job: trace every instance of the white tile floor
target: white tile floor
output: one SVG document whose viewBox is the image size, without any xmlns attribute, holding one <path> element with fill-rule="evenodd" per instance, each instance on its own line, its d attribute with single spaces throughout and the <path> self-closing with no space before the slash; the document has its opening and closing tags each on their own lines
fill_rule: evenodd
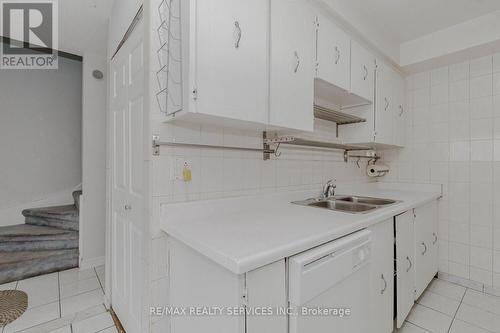
<svg viewBox="0 0 500 333">
<path fill-rule="evenodd" d="M 104 306 L 103 302 L 104 298 L 104 266 L 93 269 L 83 270 L 75 269 L 49 274 L 1 285 L 0 290 L 13 289 L 25 291 L 28 295 L 28 309 L 21 317 L 4 327 L 0 327 L 0 333 L 12 333 L 16 332 L 31 333 L 91 333 L 100 332 L 104 333 L 117 332 L 111 316 Z"/>
<path fill-rule="evenodd" d="M 500 297 L 489 295 L 442 280 L 435 279 L 420 298 L 413 308 L 404 325 L 397 333 L 500 333 Z"/>
</svg>

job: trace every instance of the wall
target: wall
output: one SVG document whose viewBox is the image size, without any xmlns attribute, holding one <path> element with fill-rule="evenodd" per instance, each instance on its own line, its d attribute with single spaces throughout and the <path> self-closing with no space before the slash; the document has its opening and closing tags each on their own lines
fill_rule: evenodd
<svg viewBox="0 0 500 333">
<path fill-rule="evenodd" d="M 82 84 L 81 80 L 82 64 L 77 61 L 59 58 L 59 70 L 0 70 L 0 99 L 1 103 L 0 122 L 0 154 L 2 161 L 0 171 L 0 225 L 7 225 L 25 223 L 21 213 L 21 209 L 54 204 L 72 203 L 71 192 L 81 181 L 81 94 Z"/>
<path fill-rule="evenodd" d="M 90 267 L 104 264 L 105 246 L 106 195 L 106 105 L 107 83 L 107 63 L 106 58 L 98 55 L 86 53 L 83 58 L 82 127 L 82 188 L 83 192 L 80 211 L 80 267 Z M 98 69 L 104 74 L 104 78 L 99 80 L 93 77 L 92 72 Z"/>
<path fill-rule="evenodd" d="M 500 54 L 472 60 L 413 75 L 407 79 L 407 104 L 412 115 L 408 119 L 408 143 L 406 148 L 400 151 L 386 151 L 383 159 L 393 167 L 387 180 L 410 182 L 444 183 L 445 194 L 439 208 L 440 271 L 474 281 L 485 286 L 500 289 Z"/>
</svg>

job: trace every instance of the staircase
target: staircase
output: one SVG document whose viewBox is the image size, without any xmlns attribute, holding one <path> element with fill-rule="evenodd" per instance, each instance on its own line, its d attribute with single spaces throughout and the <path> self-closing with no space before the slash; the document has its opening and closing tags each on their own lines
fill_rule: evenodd
<svg viewBox="0 0 500 333">
<path fill-rule="evenodd" d="M 0 227 L 0 284 L 23 279 L 30 277 L 71 268 L 78 266 L 79 247 L 79 202 L 81 191 L 73 192 L 74 203 L 69 205 L 27 209 L 22 212 L 25 219 L 25 224 Z"/>
</svg>

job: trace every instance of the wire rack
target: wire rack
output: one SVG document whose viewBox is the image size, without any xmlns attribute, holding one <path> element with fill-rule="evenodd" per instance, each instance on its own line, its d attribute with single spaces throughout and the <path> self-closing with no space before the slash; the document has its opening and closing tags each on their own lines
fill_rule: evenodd
<svg viewBox="0 0 500 333">
<path fill-rule="evenodd" d="M 182 110 L 183 106 L 182 63 L 181 13 L 181 0 L 162 0 L 158 8 L 158 14 L 160 19 L 160 23 L 157 29 L 157 35 L 159 40 L 160 46 L 157 52 L 157 56 L 160 69 L 156 72 L 156 76 L 159 88 L 156 97 L 160 110 L 167 115 L 171 115 Z"/>
</svg>

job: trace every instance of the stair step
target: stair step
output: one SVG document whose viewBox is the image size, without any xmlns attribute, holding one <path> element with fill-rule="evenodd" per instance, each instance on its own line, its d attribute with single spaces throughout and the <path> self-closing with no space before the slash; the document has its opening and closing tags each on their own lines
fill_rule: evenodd
<svg viewBox="0 0 500 333">
<path fill-rule="evenodd" d="M 46 251 L 32 251 L 10 252 L 0 252 L 0 284 L 11 282 L 35 276 L 68 269 L 73 268 L 78 266 L 78 249 L 70 249 L 66 250 Z"/>
<path fill-rule="evenodd" d="M 78 211 L 80 207 L 80 197 L 82 194 L 83 193 L 82 190 L 77 190 L 79 191 L 74 191 L 72 194 L 76 208 L 77 208 Z"/>
<path fill-rule="evenodd" d="M 26 251 L 39 250 L 54 250 L 78 248 L 78 243 L 79 239 L 78 232 L 56 228 L 23 224 L 25 225 L 17 225 L 0 227 L 0 252 Z"/>
<path fill-rule="evenodd" d="M 46 226 L 68 230 L 79 231 L 79 215 L 75 205 L 65 205 L 63 206 L 59 206 L 25 209 L 22 213 L 25 218 L 25 223 L 31 225 Z"/>
</svg>

